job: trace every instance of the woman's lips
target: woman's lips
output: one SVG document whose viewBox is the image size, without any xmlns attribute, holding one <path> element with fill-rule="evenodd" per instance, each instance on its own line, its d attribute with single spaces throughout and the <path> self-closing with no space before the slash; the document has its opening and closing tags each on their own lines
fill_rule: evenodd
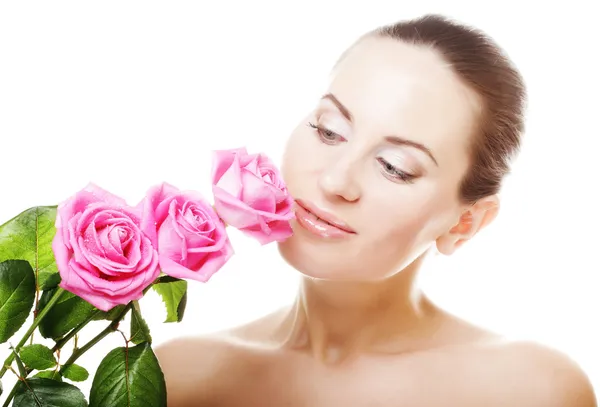
<svg viewBox="0 0 600 407">
<path fill-rule="evenodd" d="M 307 201 L 296 200 L 296 218 L 298 223 L 306 230 L 318 236 L 325 238 L 339 238 L 348 237 L 356 233 L 350 226 L 333 215 L 319 208 L 315 205 Z"/>
</svg>

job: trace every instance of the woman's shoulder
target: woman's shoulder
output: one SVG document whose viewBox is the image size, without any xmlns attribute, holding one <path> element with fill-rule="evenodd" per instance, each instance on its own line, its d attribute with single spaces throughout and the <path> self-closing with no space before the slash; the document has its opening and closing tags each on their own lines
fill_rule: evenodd
<svg viewBox="0 0 600 407">
<path fill-rule="evenodd" d="M 208 335 L 173 339 L 156 347 L 155 352 L 158 359 L 166 381 L 168 405 L 176 407 L 203 405 L 212 405 L 223 398 L 232 389 L 247 365 L 252 353 L 248 346 L 244 346 L 225 333 L 216 333 Z"/>
<path fill-rule="evenodd" d="M 533 400 L 533 405 L 585 407 L 597 407 L 594 390 L 589 377 L 579 364 L 566 353 L 554 347 L 537 341 L 513 338 L 455 318 L 467 333 L 464 338 L 480 338 L 475 340 L 466 340 L 458 346 L 449 348 L 450 360 L 470 377 L 479 383 L 481 391 L 486 394 L 494 393 L 495 389 L 502 388 L 508 390 L 505 394 L 525 398 L 514 404 L 526 406 Z"/>
<path fill-rule="evenodd" d="M 596 407 L 596 403 L 593 388 L 588 377 L 577 363 L 564 353 L 556 349 L 536 342 L 511 340 L 505 337 L 491 336 L 496 339 L 466 343 L 460 346 L 439 349 L 422 358 L 423 364 L 434 365 L 436 360 L 445 361 L 448 371 L 457 373 L 447 377 L 448 381 L 470 378 L 469 392 L 485 399 L 493 395 L 501 399 L 508 397 L 514 405 L 543 405 L 547 407 L 559 406 Z M 169 406 L 210 405 L 227 397 L 241 382 L 260 375 L 259 370 L 265 368 L 267 363 L 276 353 L 266 332 L 272 332 L 272 327 L 280 318 L 281 314 L 275 313 L 234 329 L 209 335 L 174 339 L 157 347 L 156 352 L 164 372 L 167 385 Z M 457 381 L 457 387 L 461 387 L 461 383 Z"/>
<path fill-rule="evenodd" d="M 483 392 L 493 389 L 506 388 L 511 397 L 523 397 L 518 402 L 523 406 L 528 405 L 596 407 L 596 400 L 590 379 L 577 362 L 560 350 L 543 344 L 531 341 L 510 341 L 506 340 L 471 352 L 472 360 L 479 359 L 475 364 L 481 366 L 480 377 Z"/>
<path fill-rule="evenodd" d="M 263 341 L 258 338 L 263 330 L 266 317 L 250 323 L 226 330 L 204 335 L 175 338 L 156 346 L 154 350 L 163 371 L 167 385 L 168 401 L 168 406 L 211 405 L 215 400 L 219 400 L 233 389 L 237 380 L 246 375 L 252 374 L 251 370 L 255 368 L 266 348 Z"/>
<path fill-rule="evenodd" d="M 209 404 L 216 398 L 219 391 L 221 372 L 231 355 L 226 341 L 215 335 L 210 336 L 188 337 L 176 338 L 155 347 L 155 353 L 165 377 L 167 388 L 168 405 L 173 407 L 191 405 L 196 402 L 200 405 Z"/>
</svg>

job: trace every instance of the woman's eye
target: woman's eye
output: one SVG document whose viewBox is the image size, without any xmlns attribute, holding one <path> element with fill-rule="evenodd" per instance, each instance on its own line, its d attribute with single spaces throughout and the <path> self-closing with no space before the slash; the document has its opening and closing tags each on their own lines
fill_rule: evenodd
<svg viewBox="0 0 600 407">
<path fill-rule="evenodd" d="M 385 173 L 393 178 L 398 179 L 405 182 L 409 182 L 413 180 L 416 176 L 412 174 L 406 172 L 394 166 L 390 163 L 381 157 L 377 159 L 382 166 Z"/>
<path fill-rule="evenodd" d="M 314 124 L 309 122 L 308 125 L 316 131 L 321 141 L 330 145 L 345 141 L 347 140 L 345 138 L 330 130 L 325 127 Z"/>
</svg>

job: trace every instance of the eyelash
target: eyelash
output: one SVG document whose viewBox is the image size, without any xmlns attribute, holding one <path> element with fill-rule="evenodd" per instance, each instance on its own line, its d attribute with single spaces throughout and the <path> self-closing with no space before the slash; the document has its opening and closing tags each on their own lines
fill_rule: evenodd
<svg viewBox="0 0 600 407">
<path fill-rule="evenodd" d="M 401 181 L 409 183 L 413 181 L 416 176 L 400 170 L 395 167 L 384 159 L 380 157 L 376 160 L 383 166 L 383 168 L 386 174 L 396 179 L 400 179 Z M 313 123 L 309 122 L 307 125 L 316 131 L 319 137 L 322 142 L 329 145 L 333 145 L 334 141 L 326 137 L 331 137 L 340 139 L 345 140 L 343 137 L 324 127 L 317 125 Z"/>
<path fill-rule="evenodd" d="M 343 137 L 324 127 L 308 122 L 308 126 L 314 129 L 323 143 L 331 145 L 336 141 L 342 141 L 346 139 Z M 339 140 L 332 140 L 326 137 L 338 138 L 337 139 Z"/>
<path fill-rule="evenodd" d="M 384 159 L 380 157 L 376 159 L 383 167 L 385 172 L 391 176 L 398 179 L 402 180 L 404 182 L 409 183 L 413 182 L 413 181 L 416 176 L 400 170 L 395 167 Z"/>
</svg>

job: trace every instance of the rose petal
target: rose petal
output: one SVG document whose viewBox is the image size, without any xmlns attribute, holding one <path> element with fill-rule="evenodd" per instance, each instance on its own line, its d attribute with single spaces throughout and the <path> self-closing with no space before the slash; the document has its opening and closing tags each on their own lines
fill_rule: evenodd
<svg viewBox="0 0 600 407">
<path fill-rule="evenodd" d="M 92 183 L 90 183 L 82 190 L 88 192 L 98 199 L 97 200 L 116 207 L 123 206 L 128 206 L 125 200 Z"/>
<path fill-rule="evenodd" d="M 244 156 L 248 154 L 245 148 L 237 148 L 239 149 L 222 150 L 218 150 L 213 152 L 212 157 L 212 166 L 211 175 L 212 185 L 217 184 L 222 177 L 232 164 L 234 160 L 235 156 Z"/>
<path fill-rule="evenodd" d="M 290 237 L 293 233 L 293 231 L 289 222 L 290 221 L 274 221 L 268 225 L 269 229 L 269 233 L 265 233 L 262 229 L 254 229 L 250 228 L 242 230 L 242 234 L 243 233 L 259 241 L 260 245 L 265 245 L 272 242 L 281 242 L 285 240 Z"/>
<path fill-rule="evenodd" d="M 175 223 L 171 218 L 168 221 L 163 223 L 158 233 L 158 251 L 160 256 L 166 256 L 179 262 L 183 261 L 185 256 L 182 252 L 185 248 L 185 240 L 176 229 Z"/>
<path fill-rule="evenodd" d="M 98 202 L 98 198 L 90 192 L 84 191 L 79 191 L 75 196 L 64 202 L 60 204 L 57 208 L 58 214 L 59 212 L 61 218 L 67 220 L 71 219 L 75 214 L 83 212 L 87 207 L 93 204 Z"/>
<path fill-rule="evenodd" d="M 58 270 L 62 280 L 68 280 L 70 270 L 68 266 L 70 259 L 70 253 L 64 242 L 62 233 L 56 233 L 52 241 L 52 248 Z"/>
<path fill-rule="evenodd" d="M 104 257 L 114 263 L 119 264 L 127 264 L 127 258 L 124 256 L 120 241 L 110 237 L 111 231 L 115 229 L 111 227 L 106 227 L 99 231 L 98 236 L 100 243 L 104 249 Z"/>
<path fill-rule="evenodd" d="M 138 270 L 145 270 L 152 269 L 157 266 L 154 262 L 158 262 L 158 253 L 156 249 L 152 244 L 150 240 L 145 236 L 139 236 L 140 243 L 136 243 L 140 248 L 141 258 L 137 265 Z"/>
<path fill-rule="evenodd" d="M 220 251 L 227 242 L 230 239 L 225 230 L 225 226 L 220 221 L 219 229 L 223 228 L 222 231 L 216 229 L 209 237 L 205 237 L 206 241 L 199 241 L 188 238 L 188 253 L 202 253 Z"/>
<path fill-rule="evenodd" d="M 185 238 L 187 250 L 188 251 L 195 249 L 202 249 L 206 247 L 212 247 L 215 245 L 215 241 L 212 237 L 213 233 L 205 234 L 207 235 L 190 233 L 185 233 Z"/>
<path fill-rule="evenodd" d="M 243 187 L 241 176 L 241 169 L 238 160 L 238 156 L 236 155 L 232 164 L 225 172 L 216 185 L 220 188 L 226 191 L 231 195 L 239 199 L 241 199 Z"/>
<path fill-rule="evenodd" d="M 164 273 L 172 277 L 186 279 L 190 279 L 202 282 L 207 282 L 215 273 L 221 269 L 232 256 L 234 253 L 233 248 L 230 242 L 227 242 L 224 246 L 222 251 L 214 253 L 206 257 L 204 263 L 196 265 L 196 269 L 192 270 L 177 263 L 167 257 L 161 256 L 159 261 L 161 269 Z"/>
<path fill-rule="evenodd" d="M 257 211 L 247 205 L 224 190 L 217 186 L 213 186 L 213 194 L 215 198 L 215 208 L 220 217 L 229 225 L 238 228 L 243 228 L 258 224 L 258 216 Z"/>
<path fill-rule="evenodd" d="M 259 163 L 260 158 L 258 154 L 248 154 L 240 158 L 240 164 L 242 168 L 254 174 L 260 178 Z"/>
<path fill-rule="evenodd" d="M 161 205 L 166 199 L 178 193 L 178 189 L 172 185 L 167 183 L 163 183 L 149 189 L 144 199 L 138 204 L 137 208 L 142 208 L 142 219 L 140 223 L 140 227 L 143 232 L 150 237 L 154 244 L 158 244 L 155 240 L 155 234 L 157 229 L 164 220 L 168 214 L 168 205 Z"/>
<path fill-rule="evenodd" d="M 77 295 L 81 298 L 89 303 L 98 309 L 106 312 L 118 305 L 120 305 L 120 303 L 112 301 L 109 301 L 106 297 L 92 293 L 79 291 L 76 287 L 71 287 L 62 281 L 59 283 L 59 287 L 65 290 L 73 293 Z M 78 281 L 83 282 L 78 276 Z M 125 304 L 129 301 L 121 303 Z M 138 299 L 142 297 L 140 296 Z"/>
<path fill-rule="evenodd" d="M 244 228 L 259 224 L 259 216 L 268 222 L 277 220 L 284 221 L 288 221 L 294 218 L 295 214 L 291 210 L 280 213 L 270 213 L 254 209 L 220 189 L 219 187 L 213 186 L 213 194 L 215 198 L 215 207 L 218 214 L 227 224 L 237 228 Z"/>
<path fill-rule="evenodd" d="M 89 288 L 84 280 L 77 273 L 71 273 L 70 278 L 68 282 L 63 280 L 58 286 L 80 297 L 102 311 L 108 311 L 118 305 L 124 305 L 133 300 L 139 300 L 143 295 L 143 289 L 136 292 L 131 292 L 126 295 L 118 295 L 108 296 L 103 293 L 98 293 L 89 290 Z"/>
<path fill-rule="evenodd" d="M 244 186 L 242 198 L 242 201 L 255 210 L 259 210 L 270 213 L 274 212 L 276 208 L 276 203 L 275 196 L 272 191 L 263 180 L 250 173 L 246 170 L 242 170 L 242 182 Z"/>
<path fill-rule="evenodd" d="M 181 231 L 186 238 L 191 237 L 210 237 L 215 229 L 215 221 L 211 216 L 207 214 L 200 208 L 195 208 L 194 212 L 187 210 L 185 214 L 180 211 L 177 212 L 175 218 L 179 226 Z"/>
<path fill-rule="evenodd" d="M 83 269 L 75 262 L 71 262 L 70 266 L 73 272 L 79 275 L 87 285 L 90 292 L 99 293 L 109 296 L 125 296 L 129 294 L 145 288 L 157 278 L 160 273 L 158 265 L 158 256 L 155 252 L 152 256 L 152 262 L 148 268 L 132 274 L 127 274 L 125 278 L 112 278 L 95 275 L 87 270 Z"/>
<path fill-rule="evenodd" d="M 116 304 L 112 302 L 104 296 L 89 291 L 89 288 L 85 281 L 76 273 L 71 269 L 70 264 L 67 267 L 68 271 L 64 272 L 61 271 L 61 281 L 58 286 L 82 298 L 90 303 L 97 308 L 105 311 L 110 309 Z"/>
<path fill-rule="evenodd" d="M 83 255 L 88 261 L 104 273 L 114 276 L 124 273 L 134 272 L 139 269 L 139 264 L 141 256 L 139 246 L 141 241 L 140 232 L 137 226 L 131 223 L 131 220 L 126 219 L 117 224 L 110 224 L 105 227 L 99 233 L 100 244 L 104 249 L 104 253 L 100 254 L 85 248 L 90 246 L 90 242 L 80 241 L 79 246 L 84 247 Z M 113 236 L 118 233 L 118 228 L 123 228 L 129 236 L 122 243 L 119 236 Z"/>
<path fill-rule="evenodd" d="M 84 244 L 84 238 L 80 236 L 76 241 L 72 239 L 71 244 L 72 258 L 81 265 L 86 268 L 93 268 L 93 265 L 91 264 L 86 256 L 85 248 L 81 249 Z"/>
</svg>

